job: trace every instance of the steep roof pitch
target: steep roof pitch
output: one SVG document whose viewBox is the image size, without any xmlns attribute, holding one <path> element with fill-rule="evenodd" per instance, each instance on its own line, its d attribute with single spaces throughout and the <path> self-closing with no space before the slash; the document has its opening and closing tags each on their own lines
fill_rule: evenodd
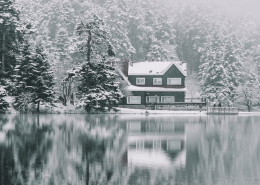
<svg viewBox="0 0 260 185">
<path fill-rule="evenodd" d="M 173 65 L 175 65 L 184 76 L 187 76 L 186 71 L 186 64 L 182 64 L 181 62 L 170 61 L 164 62 L 159 62 L 155 61 L 157 62 L 141 62 L 129 64 L 128 73 L 128 75 L 162 75 Z"/>
<path fill-rule="evenodd" d="M 121 70 L 121 69 L 117 67 L 116 69 L 119 73 L 123 79 L 124 79 L 128 86 L 132 85 L 131 84 L 125 75 Z"/>
</svg>

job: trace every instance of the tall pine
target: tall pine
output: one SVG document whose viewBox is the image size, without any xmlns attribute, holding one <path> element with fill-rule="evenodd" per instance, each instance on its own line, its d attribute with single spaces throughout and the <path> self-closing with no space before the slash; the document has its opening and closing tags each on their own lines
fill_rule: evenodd
<svg viewBox="0 0 260 185">
<path fill-rule="evenodd" d="M 123 96 L 119 88 L 118 76 L 116 72 L 114 67 L 107 65 L 102 62 L 87 62 L 80 67 L 73 70 L 76 75 L 80 77 L 80 83 L 78 86 L 79 97 L 80 104 L 88 107 L 99 104 L 103 107 L 108 103 L 113 104 L 117 104 Z"/>
<path fill-rule="evenodd" d="M 230 35 L 215 31 L 214 33 L 210 35 L 204 49 L 203 54 L 201 58 L 201 63 L 199 71 L 199 78 L 202 84 L 203 94 L 207 96 L 212 101 L 225 97 L 230 98 L 228 99 L 233 100 L 234 96 L 234 89 L 239 85 L 241 78 L 242 62 L 241 62 L 243 55 L 241 51 L 241 45 L 235 35 Z"/>
<path fill-rule="evenodd" d="M 0 65 L 1 73 L 2 77 L 9 77 L 16 62 L 16 58 L 15 56 L 18 52 L 18 42 L 22 40 L 22 36 L 21 32 L 16 29 L 19 27 L 19 13 L 14 6 L 14 1 L 10 0 L 0 0 L 0 46 L 0 53 L 1 59 L 0 57 L 1 67 Z"/>
<path fill-rule="evenodd" d="M 28 42 L 24 42 L 23 46 L 21 50 L 21 58 L 15 68 L 16 73 L 14 76 L 17 86 L 18 94 L 25 93 L 32 93 L 32 102 L 37 104 L 37 111 L 39 111 L 40 102 L 47 102 L 51 101 L 51 99 L 54 93 L 53 88 L 54 84 L 52 71 L 50 69 L 50 65 L 47 60 L 46 53 L 45 55 L 43 47 L 40 43 L 32 45 Z M 21 96 L 16 99 L 17 104 L 21 103 Z"/>
</svg>

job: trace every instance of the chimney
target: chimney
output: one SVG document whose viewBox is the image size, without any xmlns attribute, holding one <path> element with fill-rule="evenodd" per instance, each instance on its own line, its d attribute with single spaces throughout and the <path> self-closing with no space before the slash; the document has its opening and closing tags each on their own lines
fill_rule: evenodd
<svg viewBox="0 0 260 185">
<path fill-rule="evenodd" d="M 131 60 L 127 59 L 124 59 L 126 60 L 122 62 L 122 71 L 125 76 L 128 77 L 128 73 L 129 61 Z"/>
</svg>

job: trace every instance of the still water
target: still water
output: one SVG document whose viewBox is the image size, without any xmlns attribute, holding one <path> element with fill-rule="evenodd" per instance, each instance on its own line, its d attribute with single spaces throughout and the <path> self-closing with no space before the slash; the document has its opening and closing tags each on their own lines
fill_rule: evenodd
<svg viewBox="0 0 260 185">
<path fill-rule="evenodd" d="M 0 185 L 7 185 L 84 185 L 125 185 L 231 185 L 260 185 L 260 117 L 254 116 L 196 116 L 184 115 L 180 116 L 132 115 L 0 115 Z"/>
</svg>

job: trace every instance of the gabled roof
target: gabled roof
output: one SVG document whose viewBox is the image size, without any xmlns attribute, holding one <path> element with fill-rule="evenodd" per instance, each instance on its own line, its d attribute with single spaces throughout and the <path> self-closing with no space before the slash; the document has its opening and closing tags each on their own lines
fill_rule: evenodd
<svg viewBox="0 0 260 185">
<path fill-rule="evenodd" d="M 147 61 L 145 62 L 140 62 L 129 64 L 128 73 L 128 75 L 162 75 L 173 65 L 175 65 L 184 76 L 187 76 L 186 71 L 186 63 L 182 64 L 182 62 L 168 61 L 163 62 L 153 61 Z"/>
</svg>

